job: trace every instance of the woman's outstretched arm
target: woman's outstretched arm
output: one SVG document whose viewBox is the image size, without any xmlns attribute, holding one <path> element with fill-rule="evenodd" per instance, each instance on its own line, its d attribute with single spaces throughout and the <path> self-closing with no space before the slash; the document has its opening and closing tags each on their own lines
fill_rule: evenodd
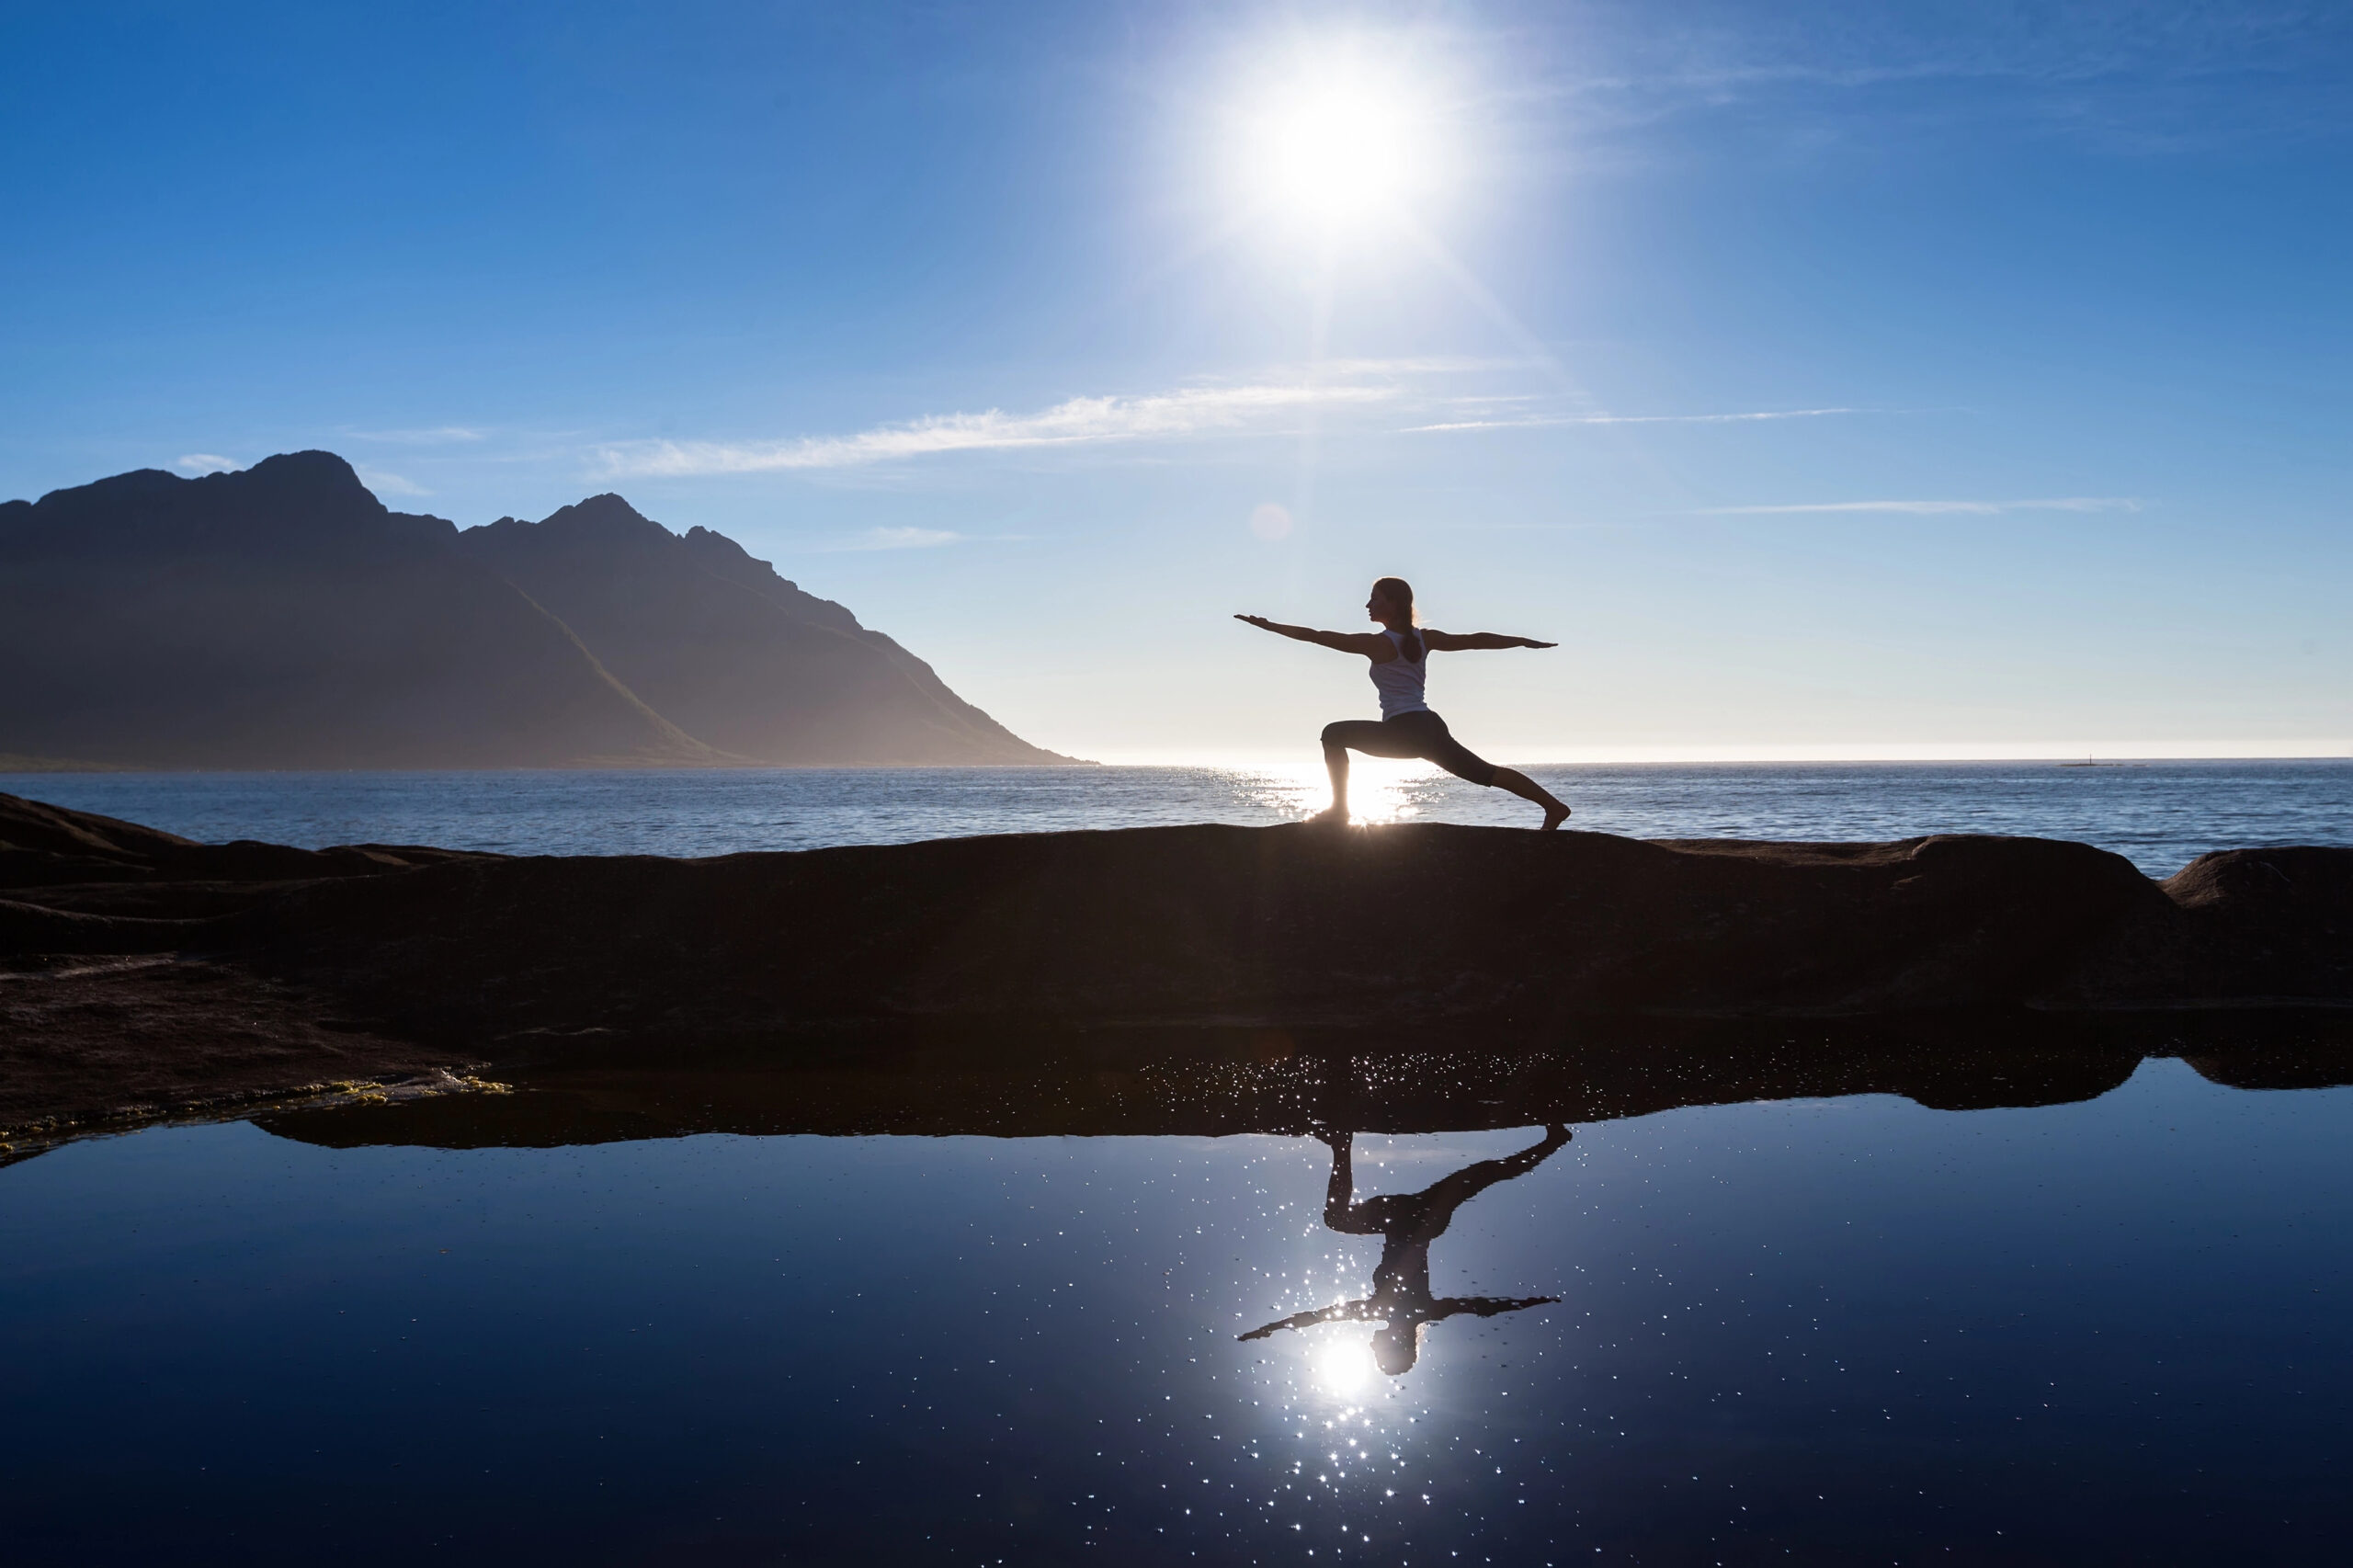
<svg viewBox="0 0 2353 1568">
<path fill-rule="evenodd" d="M 1426 643 L 1430 648 L 1442 651 L 1498 650 L 1518 648 L 1541 649 L 1555 647 L 1556 643 L 1490 632 L 1455 634 L 1426 630 L 1421 633 Z"/>
<path fill-rule="evenodd" d="M 1377 1309 L 1369 1298 L 1302 1312 L 1237 1335 L 1237 1340 L 1245 1341 L 1267 1338 L 1279 1330 L 1304 1328 L 1325 1323 L 1343 1321 L 1369 1321 L 1386 1317 L 1386 1309 Z"/>
<path fill-rule="evenodd" d="M 1237 614 L 1233 619 L 1285 637 L 1313 643 L 1337 651 L 1362 654 L 1369 657 L 1391 652 L 1390 645 L 1377 634 L 1331 631 L 1274 622 L 1263 617 Z"/>
</svg>

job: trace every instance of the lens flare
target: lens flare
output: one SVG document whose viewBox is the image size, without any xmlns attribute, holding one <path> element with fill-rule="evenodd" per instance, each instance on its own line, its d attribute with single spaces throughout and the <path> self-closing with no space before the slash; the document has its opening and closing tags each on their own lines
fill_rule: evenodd
<svg viewBox="0 0 2353 1568">
<path fill-rule="evenodd" d="M 1443 116 L 1423 74 L 1416 74 L 1401 51 L 1333 47 L 1292 54 L 1281 69 L 1267 69 L 1256 82 L 1252 108 L 1239 115 L 1234 153 L 1251 206 L 1260 217 L 1326 233 L 1377 225 L 1385 219 L 1408 217 L 1438 195 L 1449 161 Z"/>
<path fill-rule="evenodd" d="M 1359 218 L 1392 204 L 1412 189 L 1417 173 L 1405 108 L 1392 92 L 1368 82 L 1342 82 L 1306 88 L 1298 100 L 1270 119 L 1265 131 L 1264 175 L 1269 197 L 1288 208 L 1329 221 Z"/>
</svg>

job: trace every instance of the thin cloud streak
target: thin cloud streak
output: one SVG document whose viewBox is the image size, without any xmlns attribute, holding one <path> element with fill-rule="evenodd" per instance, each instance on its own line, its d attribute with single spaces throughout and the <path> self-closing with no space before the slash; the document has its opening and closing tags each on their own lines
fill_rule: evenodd
<svg viewBox="0 0 2353 1568">
<path fill-rule="evenodd" d="M 357 474 L 370 491 L 380 495 L 426 496 L 432 494 L 432 491 L 395 473 L 362 466 L 355 469 Z"/>
<path fill-rule="evenodd" d="M 2058 497 L 2006 501 L 1938 500 L 1880 500 L 1700 508 L 1698 515 L 1728 516 L 1865 513 L 1926 516 L 1947 515 L 1996 515 L 2019 511 L 2054 511 L 2076 513 L 2135 513 L 2142 509 L 2140 501 L 2128 497 Z"/>
<path fill-rule="evenodd" d="M 1623 415 L 1605 414 L 1533 416 L 1520 419 L 1457 421 L 1404 427 L 1403 434 L 1590 426 L 1663 424 L 1707 424 L 1770 421 L 1871 413 L 1875 410 L 1849 407 L 1762 411 L 1696 415 Z"/>
<path fill-rule="evenodd" d="M 967 536 L 955 531 L 907 526 L 872 528 L 855 539 L 827 548 L 839 551 L 858 551 L 936 548 L 963 541 Z"/>
<path fill-rule="evenodd" d="M 219 472 L 242 471 L 244 465 L 233 460 L 214 454 L 195 453 L 182 456 L 176 460 L 175 466 L 190 473 L 199 475 Z"/>
<path fill-rule="evenodd" d="M 426 428 L 367 431 L 348 430 L 343 433 L 347 438 L 371 442 L 405 445 L 431 445 L 480 442 L 487 437 L 487 432 L 476 428 L 450 426 Z"/>
<path fill-rule="evenodd" d="M 1320 361 L 1314 368 L 1323 374 L 1338 376 L 1427 375 L 1466 374 L 1485 371 L 1521 370 L 1542 368 L 1541 362 L 1523 357 L 1421 356 L 1382 358 L 1336 358 Z"/>
<path fill-rule="evenodd" d="M 1079 445 L 1248 431 L 1274 415 L 1320 405 L 1379 403 L 1400 395 L 1393 387 L 1297 383 L 1197 388 L 1150 396 L 1076 398 L 1029 415 L 998 411 L 939 415 L 847 435 L 747 444 L 658 440 L 608 445 L 599 451 L 603 472 L 612 476 L 682 476 L 847 468 L 951 453 Z"/>
</svg>

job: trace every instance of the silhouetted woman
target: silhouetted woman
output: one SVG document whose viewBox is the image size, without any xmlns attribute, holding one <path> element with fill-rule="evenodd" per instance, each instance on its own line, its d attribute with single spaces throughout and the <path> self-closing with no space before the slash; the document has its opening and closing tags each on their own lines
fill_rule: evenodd
<svg viewBox="0 0 2353 1568">
<path fill-rule="evenodd" d="M 1433 1297 L 1429 1280 L 1428 1249 L 1462 1204 L 1487 1187 L 1531 1171 L 1571 1140 L 1567 1127 L 1554 1124 L 1540 1142 L 1506 1158 L 1478 1162 L 1415 1194 L 1382 1194 L 1358 1201 L 1353 1199 L 1352 1132 L 1323 1135 L 1335 1156 L 1324 1218 L 1328 1227 L 1347 1234 L 1381 1234 L 1384 1243 L 1371 1296 L 1296 1314 L 1237 1336 L 1244 1341 L 1266 1338 L 1279 1331 L 1339 1321 L 1380 1321 L 1383 1325 L 1372 1338 L 1376 1361 L 1382 1372 L 1398 1376 L 1415 1366 L 1422 1333 L 1427 1324 L 1461 1314 L 1489 1317 L 1555 1301 L 1557 1298 Z"/>
<path fill-rule="evenodd" d="M 1263 617 L 1237 614 L 1235 619 L 1290 638 L 1366 657 L 1382 707 L 1381 721 L 1342 721 L 1325 726 L 1321 740 L 1332 787 L 1333 803 L 1323 817 L 1347 822 L 1349 750 L 1382 757 L 1425 759 L 1476 785 L 1500 788 L 1539 805 L 1544 812 L 1543 830 L 1556 829 L 1571 809 L 1519 771 L 1487 763 L 1453 738 L 1443 720 L 1425 704 L 1426 662 L 1428 651 L 1542 649 L 1557 644 L 1494 633 L 1454 634 L 1415 628 L 1412 586 L 1399 577 L 1382 577 L 1373 585 L 1365 610 L 1384 631 L 1371 633 L 1328 631 L 1273 622 Z"/>
</svg>

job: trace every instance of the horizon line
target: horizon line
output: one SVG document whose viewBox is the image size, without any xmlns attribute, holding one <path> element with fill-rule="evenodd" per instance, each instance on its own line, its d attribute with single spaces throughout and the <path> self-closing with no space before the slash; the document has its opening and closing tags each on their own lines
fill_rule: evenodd
<svg viewBox="0 0 2353 1568">
<path fill-rule="evenodd" d="M 1758 744 L 1687 746 L 1599 745 L 1571 748 L 1495 746 L 1490 754 L 1508 757 L 1510 764 L 1544 767 L 1584 766 L 1891 763 L 2061 763 L 2091 760 L 2102 763 L 2307 761 L 2353 760 L 2353 739 L 2305 739 L 2279 741 L 2120 741 L 2086 745 L 2042 742 Z M 1321 774 L 1323 763 L 1296 750 L 1199 752 L 1151 749 L 1097 748 L 1090 759 L 1107 767 L 1302 767 Z M 1381 759 L 1364 758 L 1358 767 L 1383 766 Z M 1409 772 L 1431 765 L 1403 765 Z"/>
<path fill-rule="evenodd" d="M 2182 762 L 2353 762 L 2353 739 L 2275 742 L 2133 742 L 2068 749 L 2045 743 L 1779 745 L 1673 747 L 1606 746 L 1527 751 L 1497 746 L 1510 766 L 1559 767 L 1654 766 L 1794 766 L 1855 764 L 2151 764 Z M 1083 747 L 1062 754 L 1072 758 L 1069 764 L 949 764 L 847 765 L 619 763 L 606 761 L 519 767 L 147 767 L 127 765 L 0 767 L 0 778 L 23 778 L 72 775 L 427 773 L 787 771 L 942 771 L 1081 767 L 1198 767 L 1301 772 L 1320 777 L 1324 769 L 1321 758 L 1302 758 L 1297 750 L 1234 752 L 1097 751 Z M 1356 760 L 1358 771 L 1409 777 L 1438 774 L 1435 765 L 1368 756 Z M 0 760 L 44 763 L 51 759 L 0 755 Z"/>
</svg>

